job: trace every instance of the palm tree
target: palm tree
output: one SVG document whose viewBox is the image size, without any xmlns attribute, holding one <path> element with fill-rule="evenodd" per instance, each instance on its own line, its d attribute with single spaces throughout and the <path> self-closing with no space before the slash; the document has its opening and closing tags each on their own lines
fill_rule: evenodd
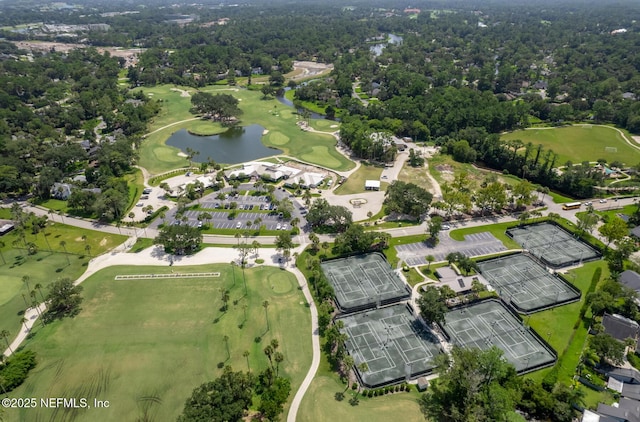
<svg viewBox="0 0 640 422">
<path fill-rule="evenodd" d="M 251 245 L 253 250 L 256 255 L 256 258 L 260 257 L 259 256 L 259 249 L 261 246 L 261 244 L 256 240 L 254 240 Z"/>
<path fill-rule="evenodd" d="M 241 233 L 237 232 L 234 236 L 237 240 L 237 244 L 239 245 L 240 241 L 241 236 L 242 237 Z"/>
<path fill-rule="evenodd" d="M 88 244 L 86 244 L 84 249 L 85 249 L 86 252 L 89 257 L 91 257 L 90 250 L 91 252 L 91 246 Z"/>
<path fill-rule="evenodd" d="M 324 251 L 325 256 L 327 252 L 327 250 L 328 250 L 330 246 L 328 242 L 324 241 L 326 242 L 322 242 L 321 246 Z"/>
<path fill-rule="evenodd" d="M 428 270 L 430 270 L 430 267 L 431 263 L 435 261 L 435 257 L 432 255 L 427 255 L 425 258 L 428 263 Z"/>
<path fill-rule="evenodd" d="M 8 338 L 10 334 L 10 332 L 6 330 L 2 330 L 1 332 L 0 330 L 0 337 L 4 338 L 6 345 L 12 355 L 13 352 L 8 342 Z"/>
<path fill-rule="evenodd" d="M 345 391 L 349 389 L 350 385 L 350 373 L 354 367 L 355 363 L 353 357 L 347 354 L 344 358 L 342 364 L 343 362 L 344 371 L 347 381 L 347 387 Z"/>
<path fill-rule="evenodd" d="M 233 284 L 235 287 L 235 269 L 236 263 L 233 261 L 231 261 L 230 265 L 232 266 L 233 276 Z"/>
<path fill-rule="evenodd" d="M 243 355 L 246 359 L 248 368 L 248 372 L 251 372 L 249 361 L 250 352 L 246 350 L 243 353 Z"/>
<path fill-rule="evenodd" d="M 7 245 L 2 241 L 0 241 L 0 258 L 2 259 L 3 263 L 3 265 L 6 264 L 6 261 L 1 251 L 1 249 L 5 247 Z"/>
<path fill-rule="evenodd" d="M 280 352 L 275 352 L 274 357 L 274 359 L 276 363 L 276 377 L 278 377 L 279 371 L 279 364 L 284 361 L 284 357 L 282 353 Z"/>
<path fill-rule="evenodd" d="M 86 234 L 83 234 L 81 237 L 82 241 L 86 244 L 87 242 L 87 238 Z"/>
<path fill-rule="evenodd" d="M 42 286 L 40 283 L 37 283 L 34 287 L 34 289 L 37 289 L 39 291 L 43 302 L 45 301 L 45 299 L 43 295 L 41 290 Z"/>
<path fill-rule="evenodd" d="M 22 282 L 26 285 L 27 289 L 27 290 L 31 290 L 29 285 L 30 277 L 29 275 L 24 275 L 22 278 Z"/>
<path fill-rule="evenodd" d="M 70 261 L 68 255 L 68 253 L 66 249 L 66 241 L 63 240 L 59 243 L 62 248 L 63 248 L 68 265 L 70 265 Z"/>
<path fill-rule="evenodd" d="M 223 337 L 223 341 L 225 342 L 227 354 L 227 360 L 230 359 L 229 344 L 228 345 L 229 338 L 230 337 L 226 335 Z"/>
<path fill-rule="evenodd" d="M 266 319 L 267 325 L 267 330 L 268 332 L 270 328 L 268 316 L 268 310 L 269 302 L 265 300 L 262 304 L 263 308 L 264 306 Z"/>
</svg>

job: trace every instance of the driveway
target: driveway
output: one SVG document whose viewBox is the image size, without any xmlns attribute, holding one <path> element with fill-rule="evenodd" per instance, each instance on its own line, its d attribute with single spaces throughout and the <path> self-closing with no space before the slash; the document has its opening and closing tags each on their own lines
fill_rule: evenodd
<svg viewBox="0 0 640 422">
<path fill-rule="evenodd" d="M 499 240 L 489 232 L 483 232 L 466 235 L 464 241 L 458 241 L 451 239 L 448 233 L 440 233 L 440 242 L 434 247 L 424 242 L 420 242 L 396 246 L 399 258 L 411 266 L 422 265 L 427 265 L 428 263 L 425 257 L 429 255 L 435 256 L 435 262 L 445 261 L 448 254 L 454 252 L 459 252 L 470 257 L 492 254 L 508 250 Z"/>
</svg>

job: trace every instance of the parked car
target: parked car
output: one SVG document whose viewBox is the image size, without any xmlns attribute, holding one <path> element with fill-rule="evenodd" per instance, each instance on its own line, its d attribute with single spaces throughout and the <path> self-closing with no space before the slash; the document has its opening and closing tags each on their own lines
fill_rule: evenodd
<svg viewBox="0 0 640 422">
<path fill-rule="evenodd" d="M 450 230 L 451 227 L 449 225 L 445 224 L 444 223 L 441 227 L 442 230 Z"/>
<path fill-rule="evenodd" d="M 282 226 L 281 223 L 278 223 L 276 226 L 276 230 L 280 230 Z"/>
<path fill-rule="evenodd" d="M 151 193 L 152 192 L 152 188 L 147 188 L 143 189 L 143 194 L 147 194 L 147 195 Z"/>
<path fill-rule="evenodd" d="M 236 229 L 240 229 L 242 227 L 242 223 L 241 222 L 237 222 L 236 227 Z"/>
<path fill-rule="evenodd" d="M 288 226 L 287 224 L 283 224 L 281 228 L 283 230 L 288 230 Z"/>
</svg>

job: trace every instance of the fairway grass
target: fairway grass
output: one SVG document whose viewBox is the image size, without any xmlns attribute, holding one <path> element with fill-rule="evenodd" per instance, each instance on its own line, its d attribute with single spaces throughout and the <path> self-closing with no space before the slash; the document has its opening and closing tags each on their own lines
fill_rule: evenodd
<svg viewBox="0 0 640 422">
<path fill-rule="evenodd" d="M 20 330 L 24 311 L 27 305 L 31 306 L 30 290 L 36 290 L 36 297 L 38 302 L 42 302 L 41 291 L 45 298 L 48 292 L 47 287 L 55 280 L 67 277 L 74 280 L 84 272 L 89 258 L 83 256 L 71 255 L 67 256 L 61 253 L 51 253 L 47 251 L 39 251 L 36 255 L 28 256 L 22 251 L 15 249 L 6 249 L 1 251 L 6 264 L 0 266 L 0 331 L 7 330 L 10 334 L 8 339 L 10 343 Z M 29 289 L 22 280 L 23 276 L 28 276 Z M 0 350 L 4 351 L 6 346 L 3 341 Z M 34 287 L 38 284 L 42 285 L 39 291 Z"/>
<path fill-rule="evenodd" d="M 293 108 L 283 105 L 274 98 L 264 99 L 260 92 L 243 89 L 215 86 L 208 86 L 199 91 L 215 94 L 229 93 L 240 100 L 239 106 L 243 113 L 240 117 L 242 126 L 259 124 L 269 131 L 261 140 L 267 146 L 283 150 L 284 154 L 327 168 L 340 171 L 345 171 L 353 168 L 355 164 L 336 150 L 336 139 L 330 134 L 307 132 L 300 129 L 297 125 L 299 117 Z M 174 87 L 169 84 L 141 89 L 145 94 L 162 101 L 162 111 L 154 118 L 147 136 L 141 146 L 139 163 L 151 173 L 156 174 L 176 168 L 187 166 L 189 162 L 183 157 L 178 156 L 179 149 L 165 145 L 166 140 L 179 129 L 187 129 L 197 133 L 215 134 L 226 130 L 218 124 L 194 119 L 194 115 L 189 112 L 191 106 L 190 97 L 182 97 L 179 92 L 170 91 Z M 312 126 L 324 129 L 327 125 L 312 122 Z M 193 93 L 197 92 L 193 88 L 177 87 Z M 172 126 L 158 130 L 168 125 Z M 330 126 L 337 123 L 331 122 Z"/>
<path fill-rule="evenodd" d="M 167 273 L 176 267 L 111 267 L 97 273 L 84 282 L 82 310 L 78 316 L 35 329 L 35 336 L 26 342 L 25 347 L 37 353 L 38 364 L 24 384 L 11 393 L 12 397 L 84 397 L 110 401 L 109 409 L 63 410 L 30 409 L 7 412 L 7 420 L 73 420 L 77 421 L 116 420 L 127 421 L 140 420 L 175 421 L 194 388 L 221 375 L 218 363 L 222 362 L 236 370 L 247 371 L 247 360 L 242 356 L 245 350 L 250 352 L 249 364 L 254 374 L 267 367 L 268 361 L 262 350 L 273 339 L 277 339 L 285 360 L 280 365 L 280 373 L 291 379 L 292 391 L 284 413 L 311 364 L 310 312 L 294 276 L 277 268 L 261 267 L 245 270 L 248 295 L 244 294 L 242 271 L 225 264 L 178 268 L 180 272 L 221 272 L 221 277 L 203 279 L 195 278 L 115 281 L 113 276 L 123 274 Z M 230 291 L 229 311 L 223 313 L 220 287 Z M 268 331 L 265 310 L 261 303 L 268 300 Z M 228 336 L 229 358 L 223 336 Z"/>
<path fill-rule="evenodd" d="M 552 150 L 558 155 L 556 165 L 563 165 L 568 161 L 578 164 L 584 161 L 594 162 L 601 158 L 605 159 L 609 162 L 619 161 L 628 165 L 635 165 L 640 159 L 640 150 L 630 146 L 616 129 L 608 126 L 587 125 L 553 128 L 540 128 L 524 130 L 508 133 L 500 137 L 503 141 L 520 139 L 526 145 L 529 141 L 534 145 L 542 144 L 545 150 Z M 606 147 L 618 148 L 616 152 L 607 152 Z"/>
</svg>

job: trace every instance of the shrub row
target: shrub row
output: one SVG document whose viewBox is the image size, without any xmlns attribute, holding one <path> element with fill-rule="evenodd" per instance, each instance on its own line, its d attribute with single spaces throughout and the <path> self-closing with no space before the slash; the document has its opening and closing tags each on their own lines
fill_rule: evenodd
<svg viewBox="0 0 640 422">
<path fill-rule="evenodd" d="M 362 394 L 366 397 L 375 397 L 387 394 L 406 391 L 409 392 L 411 387 L 408 383 L 403 383 L 403 384 L 392 386 L 388 386 L 376 389 L 365 390 Z"/>
</svg>

